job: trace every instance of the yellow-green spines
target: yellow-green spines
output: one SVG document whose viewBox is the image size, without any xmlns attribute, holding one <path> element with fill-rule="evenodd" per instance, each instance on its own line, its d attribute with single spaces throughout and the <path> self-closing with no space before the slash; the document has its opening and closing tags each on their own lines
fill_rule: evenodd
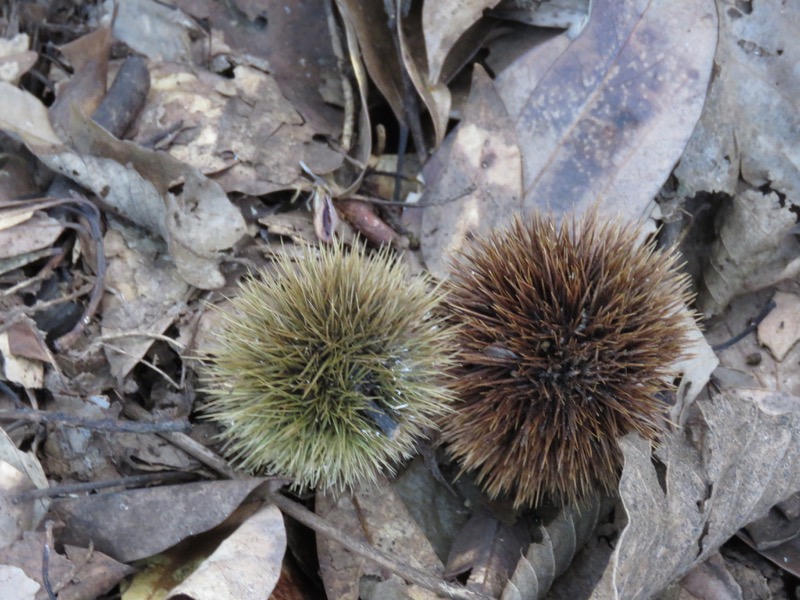
<svg viewBox="0 0 800 600">
<path fill-rule="evenodd" d="M 405 267 L 386 250 L 370 254 L 358 243 L 350 252 L 339 242 L 316 249 L 304 249 L 295 261 L 285 257 L 277 260 L 278 276 L 265 273 L 245 280 L 230 312 L 223 314 L 224 326 L 213 348 L 208 349 L 201 381 L 210 399 L 205 408 L 209 417 L 225 426 L 222 435 L 229 456 L 245 469 L 295 478 L 296 485 L 341 490 L 374 480 L 381 470 L 391 469 L 393 463 L 410 456 L 416 439 L 450 408 L 451 399 L 446 372 L 451 365 L 454 336 L 451 327 L 435 313 L 444 293 L 425 278 L 409 278 Z"/>
</svg>

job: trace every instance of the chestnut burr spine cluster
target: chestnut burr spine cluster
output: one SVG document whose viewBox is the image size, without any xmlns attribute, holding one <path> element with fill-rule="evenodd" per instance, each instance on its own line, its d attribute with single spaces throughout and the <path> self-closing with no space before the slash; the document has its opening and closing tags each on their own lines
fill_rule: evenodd
<svg viewBox="0 0 800 600">
<path fill-rule="evenodd" d="M 454 260 L 448 288 L 448 304 L 459 329 L 460 360 L 455 370 L 456 412 L 441 420 L 443 443 L 464 471 L 472 471 L 491 497 L 508 496 L 517 507 L 529 506 L 545 498 L 575 502 L 599 489 L 615 488 L 621 461 L 616 439 L 633 430 L 650 439 L 656 438 L 666 422 L 666 407 L 659 394 L 670 387 L 675 362 L 682 357 L 687 341 L 687 324 L 680 311 L 690 298 L 688 279 L 678 273 L 675 253 L 657 251 L 653 243 L 640 245 L 641 227 L 602 221 L 594 211 L 582 218 L 558 222 L 546 214 L 515 220 L 511 226 L 479 240 Z"/>
<path fill-rule="evenodd" d="M 223 325 L 214 347 L 207 350 L 201 381 L 209 400 L 204 408 L 209 418 L 221 424 L 227 454 L 242 468 L 294 478 L 296 485 L 343 491 L 376 480 L 377 474 L 411 455 L 416 441 L 435 425 L 434 419 L 448 413 L 453 398 L 446 373 L 452 366 L 454 330 L 435 312 L 442 299 L 442 291 L 425 278 L 409 278 L 406 268 L 386 249 L 370 254 L 362 243 L 348 251 L 341 241 L 318 249 L 303 249 L 295 262 L 285 256 L 277 261 L 277 276 L 266 272 L 246 280 L 232 303 L 232 310 L 222 314 Z"/>
</svg>

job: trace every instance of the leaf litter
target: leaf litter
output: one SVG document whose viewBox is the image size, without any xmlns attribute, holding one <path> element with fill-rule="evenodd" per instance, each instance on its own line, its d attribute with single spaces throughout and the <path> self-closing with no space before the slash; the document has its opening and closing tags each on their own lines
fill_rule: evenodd
<svg viewBox="0 0 800 600">
<path fill-rule="evenodd" d="M 796 311 L 798 162 L 791 133 L 797 130 L 797 6 L 778 2 L 538 1 L 298 2 L 120 0 L 116 6 L 86 1 L 61 11 L 57 2 L 13 2 L 0 9 L 0 213 L 2 404 L 0 591 L 10 584 L 19 598 L 48 598 L 47 585 L 64 598 L 99 598 L 121 587 L 149 592 L 181 570 L 195 547 L 203 584 L 189 579 L 163 594 L 239 598 L 285 595 L 342 597 L 665 598 L 724 585 L 731 597 L 749 597 L 742 567 L 763 587 L 770 573 L 757 555 L 732 541 L 736 535 L 789 573 L 800 573 L 793 497 L 800 489 Z M 393 244 L 403 260 L 443 278 L 453 252 L 523 212 L 548 211 L 560 217 L 594 206 L 604 218 L 660 223 L 662 237 L 677 240 L 696 284 L 701 317 L 671 412 L 673 427 L 656 446 L 627 436 L 618 497 L 573 517 L 555 508 L 518 515 L 487 499 L 445 463 L 436 468 L 433 448 L 411 464 L 426 477 L 404 476 L 342 498 L 315 497 L 317 517 L 296 503 L 286 506 L 273 495 L 283 482 L 248 478 L 216 455 L 215 427 L 195 417 L 203 396 L 195 390 L 196 352 L 209 327 L 208 306 L 234 294 L 241 275 L 269 265 L 271 256 L 334 234 Z M 318 532 L 315 546 L 308 531 L 283 520 L 272 502 Z M 145 559 L 143 575 L 132 576 L 131 562 Z"/>
</svg>

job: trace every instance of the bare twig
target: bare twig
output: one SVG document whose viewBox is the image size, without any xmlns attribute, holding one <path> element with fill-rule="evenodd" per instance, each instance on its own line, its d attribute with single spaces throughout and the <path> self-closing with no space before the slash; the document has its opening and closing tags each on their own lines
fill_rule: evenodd
<svg viewBox="0 0 800 600">
<path fill-rule="evenodd" d="M 58 485 L 45 488 L 25 491 L 14 496 L 12 503 L 17 504 L 43 498 L 61 497 L 73 494 L 93 492 L 98 490 L 118 487 L 125 488 L 136 488 L 143 487 L 149 484 L 182 481 L 196 478 L 191 473 L 179 472 L 160 472 L 126 477 L 108 480 Z"/>
<path fill-rule="evenodd" d="M 176 432 L 159 432 L 160 436 L 224 477 L 231 479 L 238 479 L 247 478 L 242 474 L 238 473 L 229 466 L 227 462 L 206 447 L 185 434 Z M 147 422 L 153 417 L 142 407 L 132 402 L 125 402 L 123 410 L 124 414 L 138 420 Z"/>
<path fill-rule="evenodd" d="M 489 600 L 488 596 L 468 590 L 462 587 L 451 585 L 439 578 L 409 565 L 400 562 L 390 555 L 339 530 L 325 520 L 298 503 L 293 501 L 278 493 L 268 492 L 267 497 L 285 513 L 317 532 L 335 541 L 347 549 L 371 560 L 408 581 L 449 598 L 461 600 Z"/>
<path fill-rule="evenodd" d="M 113 419 L 104 419 L 92 420 L 66 413 L 32 410 L 0 410 L 0 420 L 9 420 L 14 421 L 18 420 L 41 423 L 57 423 L 62 425 L 102 431 L 136 433 L 157 433 L 189 431 L 190 427 L 186 420 L 176 420 L 148 423 L 129 421 L 120 421 Z"/>
</svg>

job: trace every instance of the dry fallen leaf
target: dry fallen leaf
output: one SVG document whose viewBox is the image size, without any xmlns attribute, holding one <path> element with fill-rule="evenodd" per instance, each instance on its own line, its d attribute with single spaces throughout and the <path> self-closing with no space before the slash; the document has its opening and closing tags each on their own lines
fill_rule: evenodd
<svg viewBox="0 0 800 600">
<path fill-rule="evenodd" d="M 772 285 L 787 277 L 786 269 L 797 256 L 800 246 L 790 233 L 795 223 L 795 215 L 789 206 L 785 206 L 775 192 L 766 195 L 757 190 L 745 189 L 735 195 L 729 210 L 722 215 L 718 237 L 710 249 L 710 255 L 703 271 L 703 278 L 697 300 L 698 307 L 708 317 L 718 314 L 726 307 L 735 295 Z"/>
<path fill-rule="evenodd" d="M 36 593 L 40 588 L 39 584 L 27 576 L 23 570 L 17 567 L 4 564 L 0 566 L 0 597 L 9 598 L 14 598 L 17 600 L 35 600 Z"/>
<path fill-rule="evenodd" d="M 485 235 L 496 226 L 510 222 L 511 216 L 521 210 L 522 202 L 521 157 L 513 122 L 509 117 L 492 81 L 480 66 L 475 66 L 470 96 L 464 109 L 464 117 L 450 144 L 439 150 L 445 162 L 421 197 L 426 205 L 422 216 L 421 246 L 428 269 L 440 279 L 446 276 L 451 258 L 469 238 Z"/>
<path fill-rule="evenodd" d="M 227 192 L 234 191 L 258 195 L 296 187 L 301 179 L 301 161 L 318 174 L 331 172 L 342 164 L 342 156 L 314 137 L 316 133 L 283 94 L 275 78 L 259 69 L 246 65 L 233 66 L 231 77 L 226 77 L 190 66 L 173 63 L 158 63 L 150 66 L 154 89 L 137 121 L 138 131 L 134 140 L 143 145 L 164 136 L 166 129 L 180 127 L 167 147 L 168 154 L 184 164 L 215 176 L 214 180 Z"/>
<path fill-rule="evenodd" d="M 104 241 L 108 264 L 106 278 L 106 289 L 114 291 L 105 295 L 102 307 L 102 333 L 104 337 L 104 347 L 112 375 L 120 381 L 140 362 L 153 343 L 171 326 L 186 308 L 185 304 L 190 294 L 190 288 L 180 276 L 174 265 L 158 257 L 158 246 L 143 238 L 132 228 L 110 227 Z"/>
<path fill-rule="evenodd" d="M 327 494 L 317 495 L 317 509 L 330 523 L 360 539 L 366 536 L 375 547 L 397 556 L 411 566 L 440 576 L 443 571 L 443 565 L 391 486 L 385 481 L 371 489 L 358 490 L 356 503 L 346 496 L 334 498 Z M 357 599 L 362 575 L 371 575 L 383 579 L 382 571 L 373 563 L 345 550 L 333 540 L 323 536 L 317 536 L 321 573 L 329 598 Z M 416 598 L 435 598 L 436 595 L 411 583 L 402 591 Z"/>
<path fill-rule="evenodd" d="M 436 82 L 440 81 L 442 68 L 451 50 L 465 32 L 480 19 L 485 9 L 494 7 L 500 0 L 440 0 L 433 2 L 427 2 L 423 5 L 422 22 L 428 61 L 428 71 L 430 80 Z"/>
<path fill-rule="evenodd" d="M 800 39 L 797 35 L 796 25 L 800 19 L 800 5 L 793 2 L 757 2 L 744 5 L 726 0 L 716 0 L 720 22 L 720 37 L 714 60 L 716 72 L 701 119 L 676 171 L 680 183 L 679 194 L 690 198 L 699 192 L 721 192 L 734 195 L 740 178 L 756 189 L 766 185 L 792 198 L 800 189 L 800 170 L 792 149 L 797 145 L 795 133 L 800 127 L 800 81 L 794 72 L 800 56 Z"/>
<path fill-rule="evenodd" d="M 91 541 L 97 549 L 122 562 L 128 562 L 154 555 L 174 545 L 189 536 L 206 531 L 224 521 L 257 486 L 265 482 L 261 478 L 237 481 L 209 481 L 103 493 L 71 499 L 63 499 L 54 503 L 54 514 L 63 519 L 66 527 L 63 541 L 86 546 Z"/>
<path fill-rule="evenodd" d="M 798 318 L 800 314 L 800 295 L 777 292 L 773 298 L 776 306 L 758 326 L 758 334 L 759 342 L 769 348 L 776 360 L 782 361 L 800 337 L 800 322 Z"/>
<path fill-rule="evenodd" d="M 62 548 L 66 555 L 57 552 L 55 548 L 50 548 L 47 572 L 51 585 L 58 595 L 59 600 L 83 600 L 101 597 L 134 571 L 132 567 L 122 564 L 95 550 L 66 545 Z M 48 537 L 45 531 L 29 531 L 11 547 L 0 550 L 0 563 L 5 563 L 22 569 L 29 578 L 42 586 L 40 593 L 35 597 L 41 600 L 46 599 L 42 578 L 43 568 L 43 550 Z M 18 595 L 0 596 L 17 600 Z"/>
<path fill-rule="evenodd" d="M 65 229 L 60 222 L 40 212 L 34 212 L 30 210 L 19 211 L 14 209 L 0 210 L 0 218 L 4 221 L 0 226 L 0 259 L 20 256 L 44 248 L 50 248 Z"/>
<path fill-rule="evenodd" d="M 700 115 L 710 75 L 716 40 L 716 11 L 712 0 L 658 0 L 647 2 L 599 0 L 593 3 L 589 22 L 577 38 L 560 53 L 554 53 L 552 64 L 539 66 L 541 77 L 532 82 L 524 56 L 499 76 L 496 84 L 515 121 L 523 159 L 524 212 L 547 207 L 561 214 L 576 206 L 579 211 L 598 201 L 607 211 L 635 218 L 645 217 L 645 206 L 654 197 L 679 158 Z"/>
<path fill-rule="evenodd" d="M 189 577 L 171 591 L 168 598 L 191 598 L 195 600 L 262 600 L 272 592 L 281 573 L 281 565 L 286 547 L 286 535 L 282 513 L 275 505 L 266 505 L 240 525 Z"/>
<path fill-rule="evenodd" d="M 759 393 L 743 389 L 727 391 L 697 403 L 701 416 L 690 422 L 686 430 L 669 435 L 656 450 L 656 457 L 666 468 L 665 481 L 661 484 L 651 457 L 650 444 L 636 436 L 627 436 L 620 442 L 626 459 L 619 491 L 629 519 L 593 598 L 635 600 L 649 598 L 713 554 L 718 547 L 747 523 L 762 516 L 775 504 L 800 489 L 800 446 L 797 437 L 800 426 L 800 403 L 769 413 L 759 407 Z"/>
<path fill-rule="evenodd" d="M 8 39 L 4 39 L 0 38 L 0 80 L 13 84 L 16 84 L 22 76 L 36 63 L 38 56 L 36 52 L 29 50 L 30 42 L 29 36 L 24 33 L 19 33 Z"/>
<path fill-rule="evenodd" d="M 106 203 L 134 222 L 162 236 L 168 243 L 170 252 L 183 278 L 195 287 L 210 289 L 223 286 L 225 280 L 219 270 L 220 253 L 234 244 L 245 232 L 244 218 L 218 184 L 202 175 L 199 171 L 165 154 L 147 150 L 136 144 L 116 139 L 81 113 L 73 113 L 69 128 L 74 146 L 70 148 L 62 143 L 51 127 L 46 110 L 39 100 L 30 94 L 0 81 L 0 104 L 11 103 L 15 109 L 0 115 L 0 128 L 20 137 L 34 154 L 52 169 L 78 182 L 98 195 Z"/>
</svg>

